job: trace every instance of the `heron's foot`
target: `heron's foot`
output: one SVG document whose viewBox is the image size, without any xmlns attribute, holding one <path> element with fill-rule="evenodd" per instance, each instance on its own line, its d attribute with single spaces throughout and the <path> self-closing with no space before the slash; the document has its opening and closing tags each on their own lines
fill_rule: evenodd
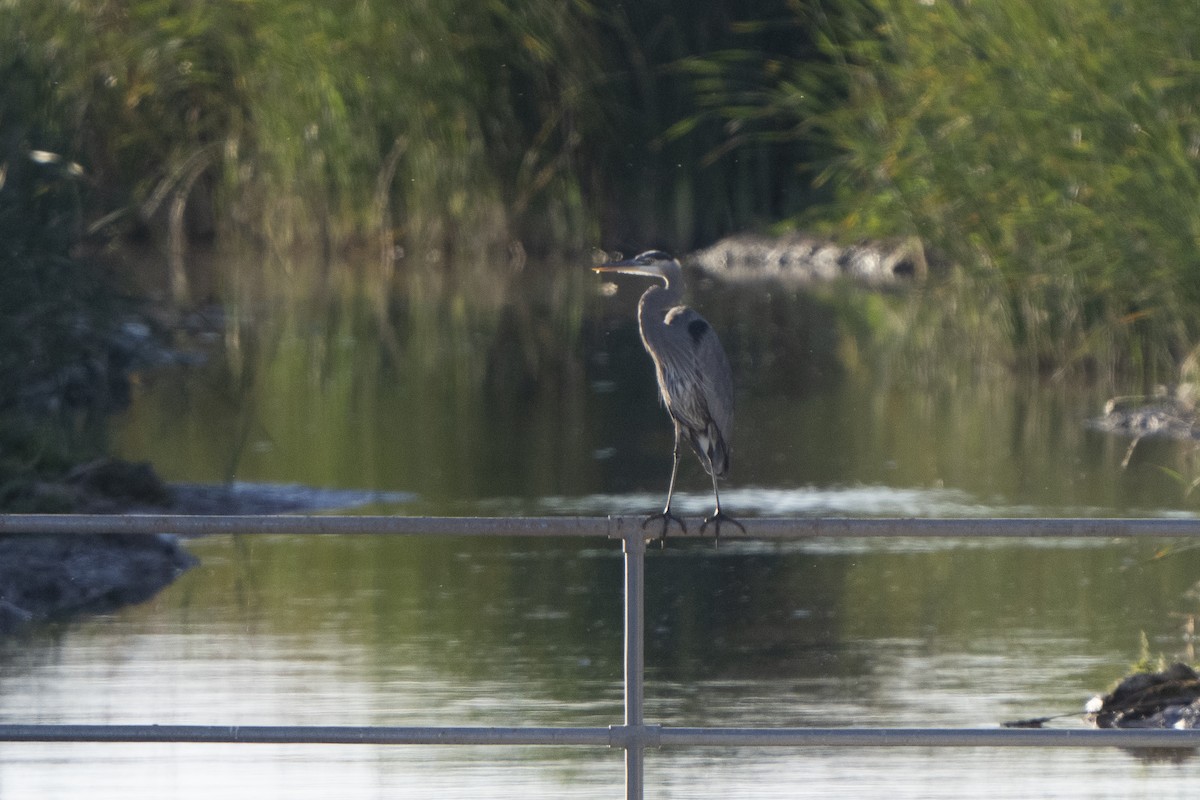
<svg viewBox="0 0 1200 800">
<path fill-rule="evenodd" d="M 705 518 L 700 528 L 700 533 L 702 536 L 709 525 L 714 525 L 714 540 L 719 542 L 721 527 L 722 523 L 729 523 L 735 526 L 744 534 L 746 533 L 744 526 L 737 520 L 721 511 L 719 506 L 712 515 Z"/>
<path fill-rule="evenodd" d="M 662 520 L 662 529 L 658 540 L 665 545 L 665 540 L 672 522 L 676 523 L 679 527 L 681 532 L 686 535 L 687 531 L 686 526 L 683 519 L 671 513 L 668 507 L 663 512 L 651 515 L 645 519 L 642 525 L 643 530 L 654 521 Z"/>
</svg>

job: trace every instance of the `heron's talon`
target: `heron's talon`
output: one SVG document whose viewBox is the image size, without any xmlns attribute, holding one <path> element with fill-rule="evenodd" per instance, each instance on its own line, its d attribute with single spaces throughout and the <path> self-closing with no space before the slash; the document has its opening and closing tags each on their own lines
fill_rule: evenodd
<svg viewBox="0 0 1200 800">
<path fill-rule="evenodd" d="M 719 540 L 720 532 L 722 523 L 731 523 L 740 530 L 742 534 L 746 533 L 744 526 L 739 521 L 723 512 L 718 508 L 712 516 L 705 518 L 700 528 L 700 534 L 703 535 L 707 527 L 711 524 L 715 527 L 714 536 L 714 540 Z"/>
<path fill-rule="evenodd" d="M 679 527 L 681 532 L 685 535 L 688 533 L 683 519 L 673 514 L 668 509 L 663 512 L 651 515 L 645 519 L 642 525 L 643 530 L 652 522 L 658 520 L 662 520 L 662 530 L 658 538 L 660 543 L 664 543 L 668 533 L 671 522 L 676 523 Z"/>
</svg>

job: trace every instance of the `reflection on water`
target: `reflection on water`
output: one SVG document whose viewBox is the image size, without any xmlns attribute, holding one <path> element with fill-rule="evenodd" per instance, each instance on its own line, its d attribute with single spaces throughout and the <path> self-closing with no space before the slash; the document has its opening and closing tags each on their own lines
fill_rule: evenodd
<svg viewBox="0 0 1200 800">
<path fill-rule="evenodd" d="M 1076 508 L 1060 506 L 992 505 L 976 500 L 964 491 L 952 489 L 899 488 L 883 486 L 825 487 L 808 486 L 799 488 L 743 487 L 722 491 L 723 504 L 747 510 L 757 516 L 822 516 L 947 517 L 1104 516 L 1113 510 L 1098 507 Z M 498 513 L 518 508 L 549 514 L 592 515 L 645 513 L 663 503 L 664 495 L 632 492 L 623 494 L 596 494 L 574 497 L 542 497 L 531 505 L 514 500 L 495 499 L 478 503 L 482 513 L 490 509 Z M 712 492 L 677 492 L 673 496 L 672 509 L 688 515 L 706 514 L 712 511 Z M 1177 511 L 1147 510 L 1136 516 L 1174 515 Z"/>
<path fill-rule="evenodd" d="M 222 536 L 189 541 L 202 562 L 154 602 L 118 614 L 39 632 L 0 650 L 0 718 L 7 722 L 415 725 L 610 725 L 621 720 L 621 558 L 615 542 L 346 537 Z M 1157 559 L 1159 543 L 1085 540 L 832 540 L 725 543 L 676 540 L 647 559 L 647 715 L 671 725 L 992 726 L 1006 720 L 1077 711 L 1136 659 L 1144 632 L 1154 653 L 1178 654 L 1200 567 L 1200 552 L 1180 547 Z M 398 325 L 400 349 L 385 347 L 355 320 L 260 321 L 241 335 L 241 359 L 148 379 L 115 435 L 126 457 L 152 459 L 172 481 L 248 480 L 389 493 L 369 511 L 421 514 L 630 514 L 660 508 L 670 469 L 671 432 L 633 325 L 634 291 L 589 306 L 574 278 L 552 283 L 553 303 L 535 287 L 493 304 L 481 322 L 460 305 Z M 830 312 L 811 299 L 701 286 L 698 304 L 721 331 L 740 381 L 734 470 L 722 498 L 735 515 L 970 516 L 1192 514 L 1195 502 L 1171 474 L 1188 474 L 1190 449 L 1146 441 L 1123 471 L 1126 446 L 1081 424 L 1100 406 L 1095 391 L 1023 383 L 916 388 L 836 365 Z M 621 753 L 583 749 L 26 745 L 0 747 L 0 797 L 591 797 L 619 795 Z M 916 797 L 1178 796 L 1200 765 L 1144 764 L 1126 753 L 1076 750 L 684 750 L 649 754 L 649 797 Z M 693 515 L 709 508 L 708 479 L 690 458 L 680 474 L 679 509 Z M 773 320 L 767 333 L 748 321 Z"/>
<path fill-rule="evenodd" d="M 607 725 L 621 721 L 620 553 L 614 542 L 430 540 L 372 537 L 209 537 L 189 543 L 203 562 L 158 600 L 118 615 L 49 631 L 9 646 L 0 662 L 0 717 L 3 721 L 196 724 Z M 647 564 L 647 715 L 653 721 L 674 725 L 993 726 L 1005 720 L 1075 711 L 1136 655 L 1139 630 L 1163 651 L 1177 648 L 1183 595 L 1194 582 L 1200 554 L 1151 561 L 1157 545 L 1066 540 L 1033 548 L 1003 539 L 979 548 L 903 540 L 884 553 L 869 546 L 714 550 L 697 540 L 650 552 Z M 619 753 L 587 749 L 29 745 L 0 748 L 0 786 L 5 796 L 178 797 L 345 797 L 615 796 L 622 777 Z M 1095 775 L 1105 776 L 1116 796 L 1171 796 L 1188 765 L 1144 764 L 1123 752 L 986 750 L 842 751 L 688 749 L 652 752 L 648 772 L 654 796 L 683 797 L 842 796 L 883 791 L 894 797 L 956 797 L 986 789 L 997 797 L 1096 796 Z"/>
<path fill-rule="evenodd" d="M 132 408 L 119 422 L 115 438 L 129 457 L 150 459 L 171 480 L 220 482 L 234 479 L 343 489 L 412 493 L 411 502 L 387 509 L 418 514 L 528 513 L 576 509 L 591 513 L 615 494 L 622 511 L 660 508 L 671 467 L 671 425 L 658 403 L 652 368 L 638 338 L 634 316 L 638 291 L 620 290 L 614 298 L 592 298 L 589 315 L 575 319 L 590 287 L 555 275 L 553 280 L 521 287 L 474 317 L 459 298 L 446 299 L 448 321 L 429 311 L 410 322 L 399 350 L 385 344 L 367 316 L 343 313 L 313 320 L 261 316 L 239 333 L 237 370 L 219 357 L 206 366 L 147 376 Z M 1198 495 L 1185 490 L 1199 472 L 1194 445 L 1144 440 L 1123 470 L 1128 442 L 1086 426 L 1113 390 L 1022 380 L 951 380 L 930 385 L 906 382 L 889 371 L 839 365 L 837 322 L 830 309 L 803 295 L 701 284 L 696 302 L 719 329 L 734 364 L 738 387 L 732 474 L 722 490 L 734 514 L 1054 514 L 1121 515 L 1196 511 Z M 689 454 L 681 467 L 679 489 L 690 513 L 707 507 L 708 478 Z"/>
</svg>

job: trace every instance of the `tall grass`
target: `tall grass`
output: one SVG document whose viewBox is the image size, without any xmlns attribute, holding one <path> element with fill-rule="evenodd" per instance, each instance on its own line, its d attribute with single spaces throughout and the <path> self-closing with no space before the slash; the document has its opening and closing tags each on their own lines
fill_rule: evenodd
<svg viewBox="0 0 1200 800">
<path fill-rule="evenodd" d="M 541 0 L 483 4 L 458 0 L 207 3 L 179 0 L 117 0 L 88 4 L 53 0 L 0 7 L 0 50 L 39 73 L 64 155 L 88 170 L 80 213 L 95 232 L 150 233 L 166 245 L 168 290 L 181 302 L 202 299 L 182 254 L 199 237 L 247 241 L 268 254 L 253 264 L 220 269 L 221 298 L 297 294 L 313 299 L 366 289 L 385 322 L 396 290 L 415 302 L 497 294 L 531 254 L 578 252 L 596 244 L 628 250 L 649 245 L 686 249 L 731 231 L 786 223 L 825 227 L 845 237 L 917 236 L 939 261 L 959 267 L 945 283 L 931 283 L 897 324 L 932 357 L 969 339 L 972 357 L 1037 370 L 1138 374 L 1146 383 L 1167 376 L 1199 340 L 1196 196 L 1200 133 L 1195 117 L 1200 11 L 1183 1 L 963 3 L 898 0 L 760 0 L 733 10 L 725 3 L 669 0 L 617 5 Z"/>
<path fill-rule="evenodd" d="M 97 198 L 107 209 L 124 209 L 127 224 L 176 233 L 186 223 L 195 234 L 211 214 L 220 233 L 236 232 L 280 249 L 296 246 L 332 251 L 384 227 L 413 259 L 467 247 L 473 257 L 505 251 L 512 240 L 528 232 L 539 244 L 578 245 L 593 234 L 568 162 L 578 142 L 572 126 L 589 112 L 583 89 L 596 73 L 588 44 L 573 33 L 588 17 L 585 4 L 533 0 L 514 6 L 431 0 L 399 4 L 379 2 L 180 3 L 162 0 L 92 3 L 11 4 L 3 13 L 5 47 L 21 50 L 54 74 L 53 91 L 68 113 L 79 158 L 109 195 Z"/>
<path fill-rule="evenodd" d="M 69 156 L 85 166 L 90 187 L 81 210 L 95 235 L 154 239 L 164 254 L 161 285 L 180 306 L 216 298 L 230 311 L 227 344 L 230 366 L 248 386 L 257 360 L 247 349 L 272 346 L 250 330 L 265 309 L 287 304 L 286 319 L 333 329 L 368 306 L 394 364 L 472 345 L 453 370 L 468 386 L 485 378 L 484 359 L 506 334 L 502 322 L 521 298 L 520 269 L 554 269 L 556 254 L 578 254 L 598 244 L 628 250 L 660 245 L 677 250 L 802 208 L 792 169 L 797 144 L 746 140 L 728 148 L 723 121 L 712 116 L 678 125 L 694 108 L 699 90 L 686 59 L 749 38 L 757 51 L 802 54 L 794 30 L 735 30 L 740 16 L 781 17 L 782 0 L 760 0 L 733 15 L 722 1 L 660 0 L 630 5 L 530 0 L 508 3 L 456 0 L 206 3 L 177 0 L 125 0 L 88 4 L 54 0 L 0 6 L 0 50 L 19 54 L 42 70 Z M 187 249 L 206 237 L 224 246 L 209 274 Z M 579 295 L 571 294 L 553 325 L 578 336 Z M 524 361 L 535 365 L 545 354 L 525 352 Z"/>
<path fill-rule="evenodd" d="M 1079 0 L 1046 4 L 1027 0 L 1005 3 L 850 0 L 827 4 L 790 2 L 792 25 L 807 30 L 820 49 L 820 58 L 780 59 L 743 47 L 689 61 L 700 88 L 701 113 L 725 120 L 731 139 L 806 141 L 807 173 L 831 199 L 794 216 L 790 224 L 822 228 L 844 238 L 914 236 L 924 242 L 936 262 L 956 267 L 923 289 L 897 321 L 909 354 L 929 364 L 964 353 L 972 360 L 1040 372 L 1132 377 L 1147 384 L 1174 377 L 1200 339 L 1199 211 L 1200 123 L 1196 115 L 1200 84 L 1200 9 L 1187 2 Z"/>
<path fill-rule="evenodd" d="M 1200 338 L 1200 261 L 1196 252 L 1200 236 L 1200 119 L 1196 114 L 1200 87 L 1200 7 L 1184 2 L 1073 0 L 1063 3 L 930 3 L 878 0 L 856 17 L 863 25 L 830 32 L 825 51 L 847 76 L 848 103 L 813 117 L 840 153 L 820 176 L 836 187 L 837 204 L 814 214 L 855 235 L 916 235 L 963 271 L 954 277 L 955 317 L 943 313 L 947 291 L 931 290 L 938 322 L 919 325 L 930 337 L 932 328 L 1004 342 L 1008 360 L 1031 369 L 1133 374 L 1148 382 L 1167 378 Z"/>
<path fill-rule="evenodd" d="M 350 240 L 395 241 L 409 260 L 520 260 L 521 252 L 576 252 L 605 239 L 611 247 L 656 244 L 683 249 L 732 230 L 798 210 L 805 193 L 794 177 L 795 141 L 773 145 L 742 139 L 720 158 L 709 158 L 727 143 L 722 121 L 705 118 L 678 125 L 693 112 L 700 90 L 684 65 L 699 53 L 735 46 L 802 59 L 814 48 L 803 29 L 737 28 L 741 19 L 783 17 L 784 0 L 760 0 L 732 13 L 725 3 L 664 0 L 628 5 L 528 0 L 510 3 L 441 0 L 242 3 L 125 0 L 86 4 L 52 0 L 46 3 L 13 3 L 0 10 L 0 47 L 45 65 L 81 162 L 101 187 L 94 216 L 164 233 L 174 251 L 191 236 L 234 231 L 282 249 L 294 244 L 334 253 Z M 184 298 L 186 274 L 176 269 L 171 289 Z M 396 265 L 380 246 L 384 279 Z"/>
</svg>

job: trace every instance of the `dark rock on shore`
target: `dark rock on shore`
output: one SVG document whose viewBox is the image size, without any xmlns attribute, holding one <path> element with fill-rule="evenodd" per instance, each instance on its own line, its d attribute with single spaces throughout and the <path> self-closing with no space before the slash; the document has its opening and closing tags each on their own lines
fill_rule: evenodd
<svg viewBox="0 0 1200 800">
<path fill-rule="evenodd" d="M 130 462 L 109 458 L 104 458 L 75 467 L 66 477 L 65 483 L 76 491 L 78 505 L 92 513 L 112 513 L 140 506 L 164 507 L 172 502 L 172 492 L 147 462 Z"/>
<path fill-rule="evenodd" d="M 0 637 L 37 622 L 66 619 L 77 615 L 102 613 L 150 599 L 198 561 L 173 536 L 114 534 L 33 535 L 0 533 Z M 373 502 L 400 503 L 412 500 L 411 494 L 318 489 L 297 485 L 235 483 L 224 485 L 166 484 L 149 465 L 106 458 L 76 467 L 61 481 L 41 483 L 34 487 L 38 496 L 53 499 L 65 509 L 92 514 L 138 513 L 211 515 L 299 513 L 358 506 Z"/>
<path fill-rule="evenodd" d="M 1176 663 L 1161 671 L 1152 673 L 1140 672 L 1127 676 L 1108 694 L 1094 698 L 1087 704 L 1088 720 L 1097 728 L 1161 728 L 1188 729 L 1200 727 L 1200 675 L 1183 663 Z"/>
<path fill-rule="evenodd" d="M 31 623 L 65 618 L 84 613 L 105 613 L 120 607 L 147 601 L 198 561 L 180 546 L 175 537 L 113 534 L 89 535 L 44 535 L 2 534 L 0 538 L 0 635 L 9 634 Z"/>
</svg>

